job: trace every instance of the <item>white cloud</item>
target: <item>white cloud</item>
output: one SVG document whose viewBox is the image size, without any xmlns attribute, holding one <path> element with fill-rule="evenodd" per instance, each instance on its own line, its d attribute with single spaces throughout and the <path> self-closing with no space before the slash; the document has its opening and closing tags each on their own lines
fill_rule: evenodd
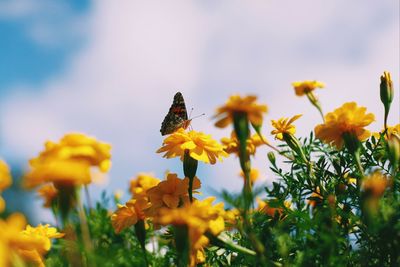
<svg viewBox="0 0 400 267">
<path fill-rule="evenodd" d="M 258 93 L 262 102 L 268 103 L 270 110 L 266 120 L 265 132 L 270 131 L 269 120 L 298 113 L 305 113 L 298 122 L 299 134 L 307 134 L 320 119 L 306 99 L 295 97 L 289 83 L 295 80 L 318 79 L 327 83 L 327 88 L 318 92 L 325 110 L 330 111 L 346 101 L 355 100 L 377 114 L 381 114 L 378 90 L 379 75 L 387 68 L 394 74 L 399 74 L 398 13 L 381 17 L 385 11 L 399 4 L 391 1 L 370 2 L 369 6 L 362 1 L 351 2 L 289 1 L 254 1 L 251 5 L 238 0 L 222 4 L 211 2 L 203 3 L 188 1 L 125 1 L 116 3 L 111 1 L 96 1 L 93 8 L 86 18 L 72 28 L 87 28 L 87 45 L 74 56 L 64 74 L 52 78 L 42 86 L 37 94 L 18 93 L 2 101 L 2 135 L 6 150 L 26 160 L 41 149 L 43 141 L 49 138 L 58 139 L 65 131 L 83 131 L 113 144 L 114 162 L 110 190 L 125 186 L 130 176 L 140 171 L 155 171 L 160 177 L 165 169 L 181 170 L 178 161 L 165 160 L 154 153 L 162 141 L 159 131 L 160 124 L 176 91 L 181 89 L 189 107 L 195 107 L 195 113 L 205 112 L 210 118 L 215 107 L 223 103 L 230 93 Z M 241 188 L 241 182 L 237 175 L 240 167 L 233 158 L 216 167 L 201 165 L 199 170 L 207 176 L 208 185 L 217 188 L 226 187 L 232 190 Z M 230 132 L 212 128 L 212 123 L 204 117 L 193 121 L 194 128 L 220 137 Z M 256 165 L 266 167 L 265 153 L 257 157 Z M 393 108 L 391 122 L 400 121 L 394 114 L 399 114 L 399 106 Z M 399 102 L 397 87 L 395 103 Z M 398 77 L 394 76 L 394 82 L 398 85 Z"/>
</svg>

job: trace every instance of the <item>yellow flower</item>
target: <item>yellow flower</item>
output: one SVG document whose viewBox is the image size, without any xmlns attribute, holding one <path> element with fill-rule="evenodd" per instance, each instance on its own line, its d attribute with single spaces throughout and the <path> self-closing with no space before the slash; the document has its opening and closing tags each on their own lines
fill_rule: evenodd
<svg viewBox="0 0 400 267">
<path fill-rule="evenodd" d="M 257 169 L 252 168 L 250 171 L 250 180 L 252 184 L 256 182 L 258 180 L 259 176 L 259 170 Z M 244 180 L 245 178 L 243 171 L 242 172 L 241 170 L 240 175 Z"/>
<path fill-rule="evenodd" d="M 149 202 L 145 199 L 131 199 L 124 205 L 117 204 L 118 208 L 111 216 L 112 225 L 114 229 L 117 234 L 123 230 L 131 226 L 136 224 L 139 220 L 143 220 L 146 218 L 144 210 L 150 206 Z"/>
<path fill-rule="evenodd" d="M 44 199 L 44 203 L 43 206 L 48 208 L 52 207 L 53 203 L 55 200 L 58 194 L 58 190 L 55 188 L 53 184 L 46 184 L 39 188 L 37 192 L 38 192 L 38 195 Z"/>
<path fill-rule="evenodd" d="M 93 138 L 79 133 L 72 133 L 64 136 L 58 144 L 50 141 L 46 142 L 44 151 L 39 154 L 39 156 L 30 160 L 30 170 L 25 176 L 24 183 L 26 187 L 31 188 L 47 182 L 53 182 L 57 185 L 70 185 L 75 186 L 91 183 L 91 176 L 90 167 L 98 167 L 101 171 L 106 172 L 110 167 L 110 152 L 111 146 L 107 144 L 100 142 Z"/>
<path fill-rule="evenodd" d="M 393 135 L 398 135 L 400 138 L 400 124 L 398 124 L 394 126 L 389 126 L 387 127 L 387 131 L 384 137 L 386 140 L 388 136 L 389 138 Z M 384 128 L 381 132 L 377 132 L 372 134 L 375 138 L 379 139 L 381 134 L 382 133 L 386 130 Z"/>
<path fill-rule="evenodd" d="M 364 192 L 371 195 L 376 198 L 377 198 L 381 197 L 386 189 L 390 184 L 390 180 L 379 172 L 375 172 L 369 176 L 364 178 L 362 182 L 362 188 Z"/>
<path fill-rule="evenodd" d="M 110 151 L 111 149 L 111 145 L 98 141 L 94 138 L 80 133 L 69 133 L 62 138 L 59 143 L 56 143 L 49 141 L 45 143 L 45 151 L 42 152 L 36 160 L 41 160 L 49 158 L 70 159 L 74 159 L 88 162 L 90 166 L 95 166 L 99 167 L 102 172 L 107 172 L 111 166 L 110 156 L 111 157 Z M 31 160 L 35 162 L 35 159 Z"/>
<path fill-rule="evenodd" d="M 370 132 L 363 128 L 368 125 L 375 120 L 374 114 L 370 113 L 366 114 L 366 107 L 358 107 L 355 102 L 349 102 L 336 109 L 332 112 L 328 113 L 325 117 L 325 123 L 315 126 L 315 136 L 326 143 L 331 144 L 331 143 L 339 149 L 343 148 L 344 140 L 343 135 L 346 133 L 354 135 L 359 141 L 363 141 L 370 136 Z"/>
<path fill-rule="evenodd" d="M 223 202 L 213 206 L 212 203 L 215 199 L 213 196 L 202 201 L 195 200 L 193 203 L 185 205 L 177 209 L 165 209 L 167 208 L 160 209 L 158 214 L 154 219 L 155 223 L 163 225 L 167 225 L 171 224 L 177 227 L 184 227 L 188 229 L 188 233 L 190 244 L 190 266 L 195 266 L 199 261 L 197 260 L 202 260 L 202 257 L 198 257 L 199 250 L 201 251 L 209 242 L 208 238 L 204 236 L 204 233 L 208 232 L 214 235 L 217 235 L 224 230 L 224 219 L 221 215 L 224 213 L 223 206 Z"/>
<path fill-rule="evenodd" d="M 133 197 L 138 199 L 147 197 L 147 190 L 155 186 L 160 183 L 160 180 L 152 175 L 152 174 L 143 173 L 139 173 L 136 178 L 131 180 L 130 183 L 130 191 L 133 196 Z"/>
<path fill-rule="evenodd" d="M 256 103 L 257 97 L 252 95 L 244 97 L 237 95 L 232 95 L 225 104 L 217 109 L 215 117 L 219 120 L 215 124 L 216 127 L 223 128 L 227 126 L 233 122 L 233 117 L 235 113 L 245 113 L 249 121 L 253 124 L 258 126 L 262 125 L 263 117 L 263 113 L 267 113 L 267 106 Z"/>
<path fill-rule="evenodd" d="M 221 142 L 223 146 L 224 151 L 230 154 L 236 153 L 234 154 L 238 155 L 239 151 L 239 142 L 234 131 L 232 131 L 231 136 L 230 138 L 225 137 L 221 139 Z M 254 135 L 247 139 L 246 144 L 247 142 L 247 151 L 250 155 L 254 155 L 256 152 L 256 148 L 260 146 L 264 143 L 258 134 L 254 134 Z"/>
<path fill-rule="evenodd" d="M 292 124 L 295 120 L 299 119 L 302 115 L 298 114 L 289 119 L 290 118 L 281 118 L 278 120 L 271 120 L 272 126 L 276 129 L 270 132 L 274 135 L 276 136 L 274 137 L 280 140 L 283 140 L 283 134 L 285 133 L 293 135 L 296 131 L 296 127 Z"/>
<path fill-rule="evenodd" d="M 0 266 L 13 266 L 14 261 L 23 261 L 27 263 L 33 263 L 38 266 L 44 266 L 43 257 L 51 248 L 51 238 L 59 238 L 63 236 L 63 234 L 57 232 L 56 228 L 49 227 L 49 225 L 40 225 L 36 227 L 27 226 L 25 229 L 26 222 L 25 218 L 22 214 L 14 213 L 7 218 L 7 220 L 0 219 Z"/>
<path fill-rule="evenodd" d="M 0 193 L 7 188 L 12 185 L 12 180 L 9 168 L 7 164 L 2 160 L 0 160 Z M 4 199 L 3 199 L 0 194 L 0 213 L 4 211 L 5 207 L 5 203 Z"/>
<path fill-rule="evenodd" d="M 64 233 L 59 233 L 56 228 L 52 227 L 48 224 L 44 225 L 40 224 L 36 227 L 34 227 L 27 225 L 26 229 L 21 232 L 22 235 L 27 238 L 32 238 L 37 240 L 41 240 L 42 244 L 41 246 L 38 246 L 34 249 L 26 249 L 22 248 L 18 250 L 18 254 L 22 256 L 26 261 L 35 263 L 40 266 L 45 266 L 43 260 L 43 256 L 50 250 L 51 246 L 51 239 L 64 237 Z"/>
<path fill-rule="evenodd" d="M 189 151 L 189 155 L 194 159 L 208 163 L 215 164 L 217 159 L 222 161 L 222 157 L 227 157 L 228 155 L 223 149 L 222 145 L 215 140 L 211 138 L 211 135 L 207 135 L 201 132 L 192 131 L 188 132 L 181 128 L 170 135 L 163 140 L 163 146 L 156 151 L 159 153 L 166 152 L 163 157 L 170 158 L 179 157 L 183 160 L 186 150 Z"/>
<path fill-rule="evenodd" d="M 294 87 L 296 95 L 299 96 L 303 96 L 303 95 L 311 92 L 317 88 L 324 88 L 325 86 L 325 84 L 321 82 L 314 80 L 315 81 L 307 80 L 305 81 L 303 81 L 293 82 L 292 85 Z"/>
<path fill-rule="evenodd" d="M 161 182 L 157 186 L 150 188 L 152 189 L 147 190 L 147 195 L 152 205 L 149 210 L 149 214 L 153 214 L 159 209 L 163 207 L 174 209 L 181 205 L 185 203 L 189 203 L 189 197 L 188 193 L 189 183 L 189 178 L 182 179 L 178 179 L 177 174 L 169 173 L 166 180 Z M 195 176 L 193 183 L 193 190 L 199 189 L 201 185 L 200 180 Z"/>
</svg>

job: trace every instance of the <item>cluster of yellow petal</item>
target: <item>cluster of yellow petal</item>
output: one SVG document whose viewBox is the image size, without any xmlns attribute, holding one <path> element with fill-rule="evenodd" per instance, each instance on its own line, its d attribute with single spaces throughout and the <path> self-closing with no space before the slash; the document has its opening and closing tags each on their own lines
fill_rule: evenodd
<svg viewBox="0 0 400 267">
<path fill-rule="evenodd" d="M 365 127 L 375 120 L 374 114 L 370 113 L 366 114 L 366 107 L 358 107 L 355 102 L 350 102 L 344 104 L 340 107 L 329 113 L 325 117 L 325 123 L 316 126 L 315 131 L 316 137 L 328 144 L 332 144 L 340 150 L 343 146 L 344 142 L 343 133 L 349 133 L 355 136 L 358 140 L 363 141 L 370 136 L 370 132 L 363 127 Z"/>
<path fill-rule="evenodd" d="M 95 138 L 78 133 L 71 133 L 64 136 L 58 144 L 50 141 L 46 142 L 44 151 L 39 154 L 39 156 L 30 160 L 30 170 L 25 176 L 24 183 L 26 187 L 30 188 L 44 183 L 51 182 L 61 185 L 65 184 L 70 185 L 79 185 L 91 183 L 90 167 L 97 167 L 103 172 L 108 171 L 111 165 L 110 156 L 111 145 L 97 141 Z"/>
<path fill-rule="evenodd" d="M 223 149 L 222 145 L 217 142 L 216 140 L 212 139 L 211 135 L 207 135 L 201 132 L 192 131 L 186 132 L 182 127 L 167 137 L 163 142 L 163 146 L 157 150 L 157 153 L 161 153 L 166 152 L 163 156 L 167 158 L 180 157 L 182 161 L 186 150 L 193 159 L 207 163 L 215 164 L 217 159 L 222 161 L 222 157 L 227 157 L 228 155 Z"/>
<path fill-rule="evenodd" d="M 51 248 L 51 238 L 60 238 L 64 236 L 64 234 L 57 232 L 56 228 L 51 227 L 48 225 L 41 225 L 34 227 L 27 225 L 25 229 L 26 222 L 25 218 L 22 214 L 14 213 L 7 218 L 6 220 L 0 219 L 0 266 L 13 266 L 13 263 L 20 261 L 33 264 L 37 266 L 44 266 L 43 257 Z"/>
<path fill-rule="evenodd" d="M 270 132 L 274 135 L 276 136 L 274 137 L 280 140 L 283 140 L 283 134 L 285 133 L 294 135 L 296 131 L 296 127 L 291 124 L 302 116 L 302 114 L 298 114 L 289 119 L 290 118 L 281 118 L 278 120 L 271 120 L 272 126 L 276 129 Z"/>
<path fill-rule="evenodd" d="M 58 194 L 58 190 L 55 188 L 53 184 L 45 184 L 37 190 L 39 196 L 43 198 L 44 202 L 43 206 L 48 208 L 52 207 L 53 204 Z"/>
<path fill-rule="evenodd" d="M 143 220 L 146 218 L 144 210 L 150 207 L 150 203 L 144 198 L 139 199 L 131 199 L 124 205 L 117 204 L 118 208 L 111 216 L 112 225 L 114 229 L 117 234 L 123 230 L 131 226 L 136 224 L 139 220 Z"/>
<path fill-rule="evenodd" d="M 130 181 L 130 189 L 129 189 L 133 197 L 134 198 L 138 199 L 143 198 L 147 198 L 147 190 L 159 184 L 160 180 L 152 175 L 153 174 L 143 173 L 139 173 L 135 178 Z"/>
<path fill-rule="evenodd" d="M 177 174 L 169 173 L 166 178 L 166 180 L 162 181 L 156 186 L 146 191 L 149 199 L 151 203 L 151 207 L 148 212 L 148 213 L 152 215 L 156 213 L 160 208 L 165 208 L 174 209 L 181 205 L 186 204 L 190 202 L 189 197 L 188 191 L 189 185 L 189 179 L 187 178 L 182 179 L 178 178 Z M 193 183 L 193 190 L 199 189 L 201 186 L 200 180 L 195 176 Z"/>
<path fill-rule="evenodd" d="M 9 167 L 8 166 L 4 161 L 0 159 L 0 193 L 7 188 L 12 185 L 12 180 Z M 4 199 L 3 199 L 0 194 L 0 213 L 4 211 L 5 207 L 5 203 Z"/>
<path fill-rule="evenodd" d="M 238 155 L 239 151 L 239 142 L 236 135 L 234 131 L 232 131 L 231 136 L 230 138 L 225 137 L 221 139 L 221 142 L 223 146 L 224 151 L 230 154 L 234 154 Z M 247 148 L 247 153 L 250 155 L 254 155 L 256 152 L 256 148 L 265 143 L 263 141 L 258 134 L 254 134 L 254 135 L 248 138 L 246 142 Z"/>
<path fill-rule="evenodd" d="M 385 135 L 384 136 L 385 139 L 387 139 L 387 137 L 391 137 L 392 135 L 396 135 L 400 137 L 400 124 L 398 124 L 394 126 L 389 126 L 387 127 L 387 131 Z M 380 138 L 380 134 L 384 132 L 386 130 L 384 129 L 380 132 L 375 133 L 371 134 L 376 138 L 378 139 Z"/>
<path fill-rule="evenodd" d="M 225 212 L 223 208 L 224 204 L 220 203 L 213 206 L 212 203 L 215 199 L 214 197 L 210 197 L 202 201 L 196 200 L 192 203 L 188 203 L 179 208 L 170 210 L 166 208 L 160 209 L 157 215 L 154 219 L 155 223 L 162 225 L 168 225 L 170 224 L 179 227 L 184 227 L 188 229 L 191 255 L 190 260 L 190 266 L 195 266 L 202 261 L 202 250 L 209 242 L 208 238 L 203 235 L 208 232 L 213 235 L 217 235 L 225 229 L 225 224 L 223 215 Z"/>
<path fill-rule="evenodd" d="M 258 97 L 251 95 L 244 97 L 239 96 L 241 95 L 232 95 L 225 104 L 217 109 L 215 117 L 218 121 L 215 124 L 216 127 L 224 128 L 233 122 L 233 118 L 235 113 L 242 113 L 246 114 L 249 121 L 253 124 L 258 126 L 262 125 L 263 117 L 263 113 L 267 113 L 267 106 L 256 103 Z"/>
<path fill-rule="evenodd" d="M 293 82 L 292 85 L 294 87 L 296 95 L 298 96 L 302 96 L 306 94 L 311 92 L 317 88 L 324 88 L 325 86 L 325 84 L 321 82 L 314 80 L 305 80 L 307 81 L 303 81 Z"/>
<path fill-rule="evenodd" d="M 377 198 L 381 197 L 386 189 L 390 184 L 390 180 L 380 172 L 375 172 L 370 175 L 369 176 L 364 178 L 362 182 L 362 187 L 363 191 L 372 196 Z"/>
<path fill-rule="evenodd" d="M 260 174 L 259 170 L 254 168 L 251 168 L 250 173 L 250 180 L 252 184 L 256 182 L 259 178 Z M 240 173 L 240 175 L 244 180 L 245 178 L 245 176 L 242 170 Z"/>
</svg>

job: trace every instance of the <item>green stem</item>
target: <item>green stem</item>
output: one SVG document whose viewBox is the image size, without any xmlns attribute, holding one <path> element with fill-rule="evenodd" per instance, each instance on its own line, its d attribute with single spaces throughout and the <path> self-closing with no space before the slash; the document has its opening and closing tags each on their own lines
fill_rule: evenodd
<svg viewBox="0 0 400 267">
<path fill-rule="evenodd" d="M 89 253 L 93 251 L 93 245 L 90 237 L 90 233 L 87 221 L 86 213 L 85 212 L 82 201 L 80 196 L 80 192 L 77 192 L 76 195 L 77 195 L 78 213 L 82 235 L 82 237 L 85 249 Z"/>
<path fill-rule="evenodd" d="M 225 233 L 222 233 L 217 236 L 215 236 L 209 232 L 206 232 L 205 234 L 212 244 L 221 247 L 229 249 L 233 251 L 241 253 L 246 255 L 255 256 L 256 252 L 247 248 L 246 248 L 234 243 Z"/>
</svg>

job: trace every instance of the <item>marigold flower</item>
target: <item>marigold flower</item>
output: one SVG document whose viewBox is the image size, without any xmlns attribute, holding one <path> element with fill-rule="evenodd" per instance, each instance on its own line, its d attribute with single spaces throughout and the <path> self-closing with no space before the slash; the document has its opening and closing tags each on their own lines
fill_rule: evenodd
<svg viewBox="0 0 400 267">
<path fill-rule="evenodd" d="M 326 143 L 331 144 L 331 143 L 339 149 L 343 148 L 344 140 L 344 134 L 351 134 L 360 141 L 364 141 L 366 139 L 370 136 L 370 132 L 363 128 L 368 125 L 375 120 L 374 114 L 370 113 L 366 114 L 366 107 L 358 107 L 355 102 L 349 102 L 336 109 L 332 112 L 328 113 L 325 117 L 325 123 L 316 126 L 315 131 L 316 137 Z"/>
<path fill-rule="evenodd" d="M 209 241 L 204 235 L 204 233 L 209 232 L 214 235 L 217 235 L 224 230 L 224 220 L 221 214 L 223 211 L 223 202 L 213 206 L 212 203 L 215 199 L 213 196 L 202 201 L 197 200 L 190 204 L 185 205 L 177 209 L 165 209 L 167 208 L 160 209 L 158 214 L 154 219 L 155 223 L 163 225 L 171 224 L 177 227 L 187 227 L 189 236 L 191 256 L 191 262 L 190 266 L 195 266 L 197 262 L 197 255 L 198 251 L 203 249 L 203 247 L 207 245 Z"/>
<path fill-rule="evenodd" d="M 268 215 L 269 216 L 274 217 L 277 212 L 281 218 L 284 212 L 284 209 L 279 207 L 271 207 L 270 204 L 266 201 L 264 201 L 257 197 L 256 200 L 256 201 L 258 204 L 257 211 Z M 292 204 L 290 201 L 284 201 L 284 206 L 289 209 L 291 209 L 290 208 Z"/>
<path fill-rule="evenodd" d="M 222 161 L 222 157 L 227 157 L 228 155 L 223 149 L 222 145 L 215 140 L 211 138 L 211 135 L 207 135 L 201 132 L 191 131 L 187 132 L 181 128 L 170 135 L 164 139 L 163 144 L 161 148 L 157 150 L 157 153 L 167 152 L 162 156 L 168 158 L 179 157 L 183 160 L 186 151 L 188 151 L 191 158 L 208 163 L 215 164 L 217 159 Z"/>
<path fill-rule="evenodd" d="M 59 185 L 70 185 L 75 186 L 91 183 L 91 176 L 90 167 L 97 167 L 104 172 L 110 168 L 110 152 L 111 146 L 107 144 L 100 142 L 93 138 L 82 134 L 72 133 L 64 136 L 58 144 L 50 141 L 46 142 L 44 151 L 39 154 L 39 156 L 30 160 L 30 170 L 25 176 L 24 183 L 26 187 L 31 188 L 47 182 L 53 182 Z"/>
<path fill-rule="evenodd" d="M 44 202 L 43 206 L 48 208 L 52 207 L 53 204 L 58 194 L 58 190 L 55 188 L 53 184 L 46 184 L 39 188 L 37 192 L 38 192 L 38 195 L 44 199 Z"/>
<path fill-rule="evenodd" d="M 8 166 L 4 161 L 0 159 L 0 193 L 7 188 L 12 185 L 12 180 L 9 167 Z M 5 207 L 5 203 L 4 199 L 3 199 L 0 194 L 0 213 L 4 211 Z"/>
<path fill-rule="evenodd" d="M 146 218 L 144 210 L 150 207 L 150 203 L 145 199 L 131 199 L 124 205 L 117 204 L 118 208 L 111 216 L 112 225 L 114 229 L 117 234 L 123 230 L 131 226 L 136 224 L 139 220 L 143 220 Z"/>
<path fill-rule="evenodd" d="M 65 235 L 63 233 L 59 233 L 56 228 L 52 227 L 48 224 L 44 225 L 40 224 L 37 227 L 33 227 L 29 225 L 25 226 L 27 228 L 20 233 L 25 237 L 36 239 L 42 241 L 42 245 L 38 246 L 34 249 L 20 249 L 18 252 L 26 261 L 35 263 L 40 266 L 44 266 L 43 256 L 50 250 L 51 246 L 51 239 L 57 238 L 61 238 Z"/>
<path fill-rule="evenodd" d="M 231 136 L 230 138 L 225 137 L 221 139 L 221 142 L 223 146 L 224 151 L 230 154 L 234 154 L 238 155 L 239 153 L 239 142 L 236 135 L 234 131 L 232 131 Z M 246 144 L 247 142 L 247 153 L 250 155 L 254 155 L 256 152 L 256 148 L 264 144 L 263 140 L 262 140 L 258 134 L 254 134 L 254 135 L 247 139 Z"/>
<path fill-rule="evenodd" d="M 38 266 L 44 266 L 43 257 L 51 248 L 51 238 L 59 238 L 63 236 L 63 234 L 57 232 L 56 228 L 49 227 L 49 225 L 40 225 L 36 227 L 27 226 L 25 229 L 26 222 L 25 218 L 22 214 L 14 213 L 7 218 L 7 220 L 0 219 L 0 266 L 11 266 L 16 258 L 27 263 L 34 263 Z"/>
<path fill-rule="evenodd" d="M 379 172 L 375 172 L 369 176 L 364 178 L 362 182 L 362 188 L 366 194 L 369 194 L 374 197 L 377 198 L 381 197 L 386 189 L 390 184 L 390 180 L 385 176 Z"/>
<path fill-rule="evenodd" d="M 270 132 L 274 135 L 276 136 L 274 137 L 280 140 L 283 140 L 283 134 L 285 133 L 293 135 L 296 131 L 296 127 L 291 124 L 302 116 L 302 114 L 298 114 L 289 119 L 290 118 L 281 118 L 278 120 L 271 120 L 272 126 L 276 129 Z"/>
<path fill-rule="evenodd" d="M 148 212 L 152 214 L 159 209 L 163 207 L 174 209 L 183 204 L 191 202 L 189 200 L 188 188 L 189 188 L 189 178 L 182 179 L 178 179 L 177 174 L 169 173 L 165 181 L 161 181 L 157 186 L 153 187 L 147 191 L 147 195 L 151 203 L 151 207 Z M 193 190 L 199 189 L 201 185 L 200 180 L 195 176 L 193 183 Z"/>
<path fill-rule="evenodd" d="M 324 88 L 325 86 L 325 84 L 321 82 L 314 80 L 305 80 L 307 81 L 303 81 L 293 82 L 292 85 L 294 87 L 296 95 L 298 96 L 302 96 L 306 94 L 311 92 L 317 88 Z"/>
<path fill-rule="evenodd" d="M 159 184 L 161 180 L 155 177 L 151 174 L 145 173 L 139 173 L 136 178 L 132 179 L 130 182 L 130 191 L 133 196 L 133 197 L 138 199 L 147 197 L 147 190 Z"/>
<path fill-rule="evenodd" d="M 318 186 L 314 192 L 313 191 L 310 197 L 314 199 L 309 199 L 308 202 L 313 208 L 322 203 L 323 198 L 320 192 L 320 188 Z"/>
<path fill-rule="evenodd" d="M 387 129 L 386 134 L 384 136 L 385 139 L 388 139 L 389 136 L 389 138 L 393 135 L 398 135 L 400 138 L 400 124 L 398 124 L 394 126 L 388 126 Z M 380 132 L 376 132 L 371 135 L 378 139 L 379 139 L 381 134 L 382 133 L 386 130 L 384 129 Z"/>
<path fill-rule="evenodd" d="M 252 168 L 250 171 L 250 180 L 252 184 L 256 182 L 259 178 L 260 174 L 259 170 L 257 169 Z M 244 180 L 245 178 L 245 176 L 242 170 L 240 173 L 240 175 Z"/>
<path fill-rule="evenodd" d="M 267 106 L 256 103 L 257 97 L 253 95 L 242 97 L 238 95 L 232 95 L 224 105 L 218 108 L 214 117 L 218 119 L 218 120 L 215 124 L 216 127 L 223 128 L 227 126 L 233 122 L 233 115 L 236 113 L 243 113 L 247 114 L 247 118 L 252 124 L 257 126 L 262 125 L 263 119 L 263 113 L 267 113 Z"/>
</svg>

